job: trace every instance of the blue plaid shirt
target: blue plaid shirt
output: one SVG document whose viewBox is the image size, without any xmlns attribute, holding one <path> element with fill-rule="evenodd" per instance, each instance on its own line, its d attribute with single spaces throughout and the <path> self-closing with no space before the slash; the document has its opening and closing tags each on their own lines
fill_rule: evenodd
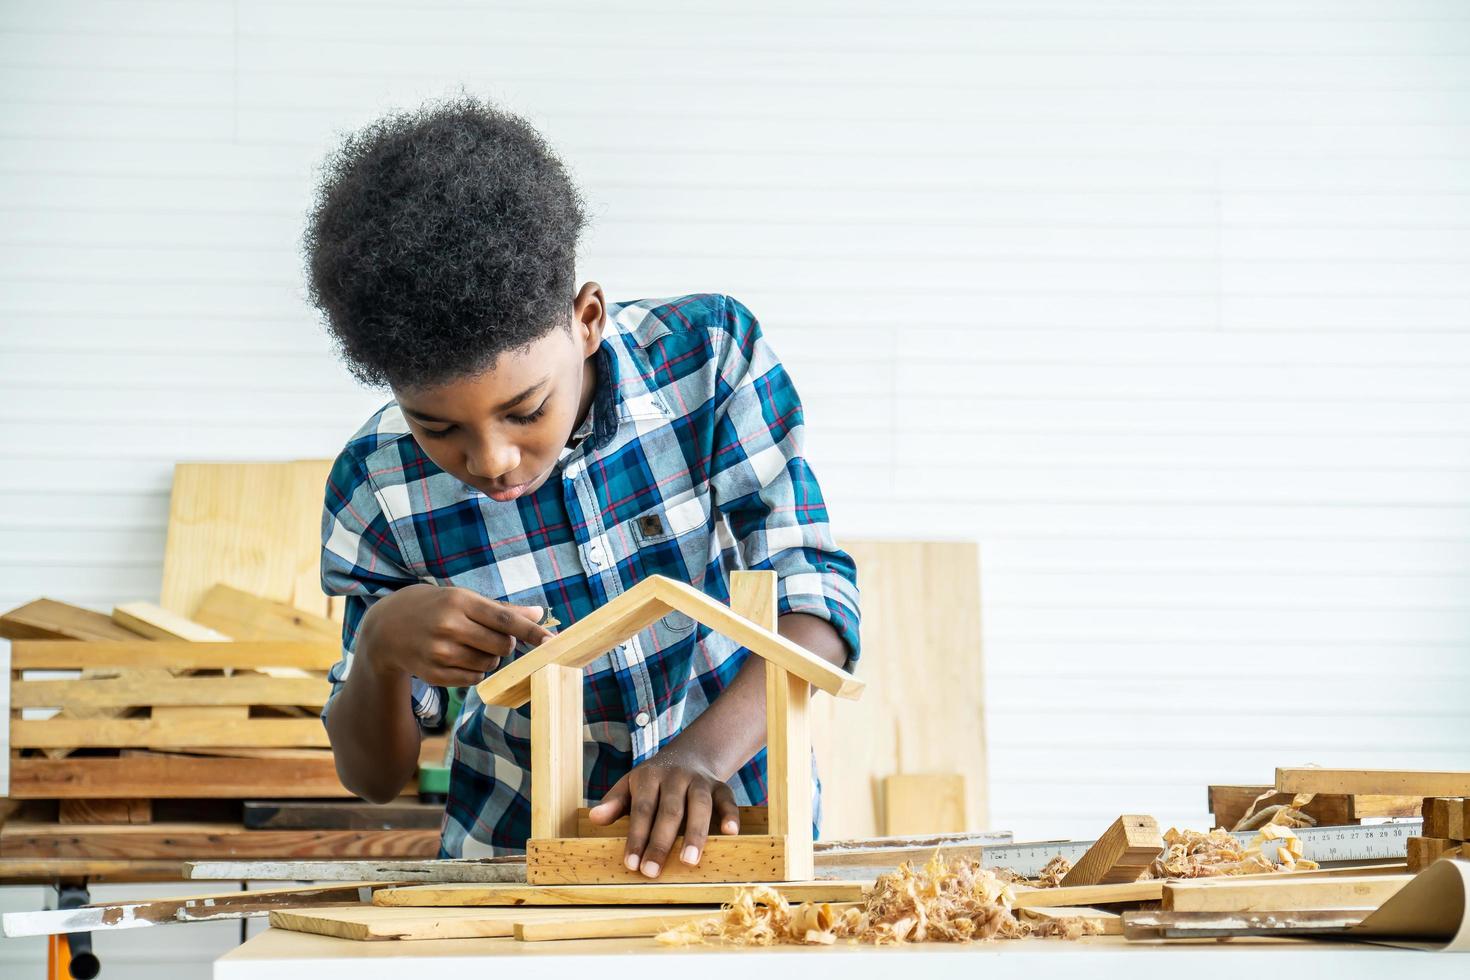
<svg viewBox="0 0 1470 980">
<path fill-rule="evenodd" d="M 351 667 L 354 639 L 372 601 L 417 581 L 468 588 L 500 601 L 548 607 L 562 624 L 571 624 L 652 574 L 680 579 L 727 603 L 729 571 L 735 567 L 777 571 L 779 614 L 799 612 L 827 619 L 845 640 L 852 662 L 859 654 L 859 607 L 854 564 L 834 543 L 821 490 L 803 452 L 803 412 L 797 392 L 748 309 L 725 295 L 698 295 L 609 305 L 587 438 L 564 450 L 556 473 L 534 493 L 510 502 L 496 502 L 438 468 L 417 446 L 395 402 L 384 407 L 354 436 L 336 460 L 326 488 L 322 562 L 324 591 L 347 597 L 342 659 L 331 671 L 334 697 Z M 590 664 L 585 675 L 584 773 L 586 801 L 597 803 L 618 779 L 670 741 L 726 688 L 749 652 L 675 612 Z M 470 689 L 454 735 L 451 781 L 441 848 L 443 857 L 473 857 L 523 850 L 530 829 L 530 709 L 487 708 Z M 764 749 L 729 781 L 738 804 L 766 801 Z M 412 707 L 427 728 L 442 723 L 446 692 L 414 678 Z"/>
</svg>

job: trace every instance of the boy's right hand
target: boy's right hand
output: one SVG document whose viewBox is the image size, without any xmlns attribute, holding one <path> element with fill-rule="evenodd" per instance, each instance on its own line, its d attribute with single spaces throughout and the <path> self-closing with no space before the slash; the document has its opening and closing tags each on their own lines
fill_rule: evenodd
<svg viewBox="0 0 1470 980">
<path fill-rule="evenodd" d="M 359 629 L 357 653 L 375 672 L 411 674 L 432 685 L 463 687 L 474 686 L 511 654 L 518 640 L 536 646 L 554 634 L 539 624 L 545 610 L 538 606 L 520 606 L 494 601 L 468 589 L 422 583 L 406 587 L 376 601 L 367 612 Z"/>
</svg>

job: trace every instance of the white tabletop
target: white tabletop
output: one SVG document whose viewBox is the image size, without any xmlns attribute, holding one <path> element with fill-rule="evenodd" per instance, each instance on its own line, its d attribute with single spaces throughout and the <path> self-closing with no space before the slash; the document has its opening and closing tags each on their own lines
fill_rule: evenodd
<svg viewBox="0 0 1470 980">
<path fill-rule="evenodd" d="M 590 968 L 589 957 L 615 958 L 618 976 L 656 978 L 686 971 L 705 980 L 768 980 L 789 975 L 810 978 L 817 959 L 839 960 L 844 980 L 893 980 L 896 971 L 919 968 L 923 978 L 974 978 L 1009 965 L 1013 975 L 1089 979 L 1126 972 L 1129 980 L 1234 980 L 1257 976 L 1329 976 L 1336 980 L 1382 980 L 1385 976 L 1411 975 L 1417 980 L 1465 976 L 1470 957 L 1356 944 L 1280 940 L 1138 944 L 1112 936 L 1077 940 L 1020 940 L 961 946 L 930 944 L 880 948 L 843 945 L 819 948 L 783 947 L 764 949 L 700 947 L 679 949 L 665 947 L 645 938 L 528 943 L 505 939 L 358 942 L 269 928 L 215 962 L 214 980 L 317 980 L 337 974 L 359 980 L 401 980 L 412 975 L 443 976 L 450 970 L 472 977 L 486 974 L 486 958 L 516 957 L 515 980 L 560 980 Z"/>
</svg>

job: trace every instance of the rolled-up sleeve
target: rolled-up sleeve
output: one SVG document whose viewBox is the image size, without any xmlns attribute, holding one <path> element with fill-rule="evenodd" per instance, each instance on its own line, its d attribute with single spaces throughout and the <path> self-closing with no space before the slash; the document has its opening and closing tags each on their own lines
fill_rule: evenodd
<svg viewBox="0 0 1470 980">
<path fill-rule="evenodd" d="M 326 484 L 322 528 L 321 579 L 325 594 L 345 597 L 341 660 L 327 674 L 333 687 L 320 715 L 324 720 L 350 671 L 361 622 L 372 604 L 382 597 L 419 580 L 404 568 L 402 557 L 365 466 L 349 450 L 337 457 Z M 412 709 L 423 727 L 432 729 L 443 725 L 446 703 L 445 691 L 415 677 L 411 679 Z"/>
<path fill-rule="evenodd" d="M 715 332 L 716 357 L 714 442 L 710 478 L 713 500 L 728 522 L 745 568 L 776 571 L 778 575 L 778 614 L 801 613 L 820 617 L 832 624 L 848 648 L 847 668 L 851 670 L 860 654 L 858 585 L 854 561 L 835 544 L 821 487 L 803 452 L 804 419 L 800 398 L 787 372 L 764 338 L 756 318 L 741 304 L 726 296 L 724 321 Z"/>
</svg>

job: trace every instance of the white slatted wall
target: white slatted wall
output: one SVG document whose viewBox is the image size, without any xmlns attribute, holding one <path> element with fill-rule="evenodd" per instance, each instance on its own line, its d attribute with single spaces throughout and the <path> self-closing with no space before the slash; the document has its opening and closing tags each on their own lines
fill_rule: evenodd
<svg viewBox="0 0 1470 980">
<path fill-rule="evenodd" d="M 1448 766 L 1470 764 L 1470 393 L 1470 5 L 1449 0 L 848 2 L 398 3 L 53 0 L 0 6 L 0 604 L 44 594 L 95 605 L 156 594 L 172 460 L 329 456 L 379 400 L 348 382 L 304 303 L 297 241 L 315 166 L 336 132 L 463 84 L 527 113 L 565 154 L 595 207 L 583 272 L 619 297 L 725 290 L 760 314 L 808 400 L 812 453 L 843 534 L 976 537 L 982 542 L 994 823 L 1027 835 L 1087 835 L 1123 810 L 1201 821 L 1206 781 L 1264 781 L 1276 763 Z"/>
</svg>

